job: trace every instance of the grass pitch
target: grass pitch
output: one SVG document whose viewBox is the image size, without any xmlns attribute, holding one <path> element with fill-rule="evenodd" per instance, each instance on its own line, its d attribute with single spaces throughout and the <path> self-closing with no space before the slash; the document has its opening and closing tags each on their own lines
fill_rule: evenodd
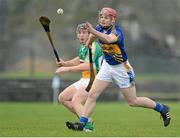
<svg viewBox="0 0 180 138">
<path fill-rule="evenodd" d="M 137 136 L 149 137 L 147 136 L 155 137 L 159 136 L 164 137 L 180 136 L 180 130 L 179 132 L 180 124 L 180 103 L 167 103 L 170 105 L 171 109 L 172 122 L 167 128 L 163 127 L 163 123 L 159 116 L 159 113 L 155 112 L 156 111 L 140 108 L 129 108 L 127 104 L 113 103 L 97 103 L 94 114 L 92 116 L 95 121 L 95 131 L 91 133 L 89 132 L 79 132 L 68 130 L 65 125 L 65 121 L 77 121 L 77 118 L 68 111 L 61 105 L 54 105 L 50 103 L 0 103 L 0 137 L 8 136 L 19 137 L 35 137 L 33 136 L 42 137 L 44 136 L 49 137 L 82 137 L 105 137 L 115 137 L 134 136 L 139 137 Z"/>
</svg>

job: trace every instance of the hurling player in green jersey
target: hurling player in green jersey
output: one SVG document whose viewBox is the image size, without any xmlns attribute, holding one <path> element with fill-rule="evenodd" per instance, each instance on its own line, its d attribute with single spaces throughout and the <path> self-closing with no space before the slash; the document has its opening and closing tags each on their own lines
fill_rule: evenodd
<svg viewBox="0 0 180 138">
<path fill-rule="evenodd" d="M 79 117 L 82 115 L 83 105 L 84 104 L 88 94 L 85 90 L 90 80 L 89 61 L 89 53 L 88 48 L 84 46 L 89 36 L 89 32 L 88 31 L 85 27 L 85 23 L 82 23 L 77 26 L 76 32 L 77 38 L 80 44 L 78 56 L 70 60 L 66 61 L 65 62 L 62 58 L 59 63 L 56 60 L 58 68 L 56 71 L 56 73 L 60 73 L 77 72 L 82 72 L 82 77 L 76 82 L 72 84 L 65 89 L 61 92 L 60 93 L 58 97 L 59 102 L 63 105 L 73 113 L 77 115 Z M 101 63 L 102 57 L 102 50 L 100 46 L 99 47 L 99 43 L 94 41 L 92 44 L 92 46 L 91 51 L 92 49 L 93 62 L 94 72 L 96 73 L 99 71 Z"/>
</svg>

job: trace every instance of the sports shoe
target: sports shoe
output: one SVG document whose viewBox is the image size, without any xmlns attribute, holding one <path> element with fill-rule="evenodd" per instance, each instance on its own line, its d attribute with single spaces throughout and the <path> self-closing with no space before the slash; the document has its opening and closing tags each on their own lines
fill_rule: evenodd
<svg viewBox="0 0 180 138">
<path fill-rule="evenodd" d="M 92 132 L 94 130 L 93 126 L 94 122 L 87 122 L 84 127 L 83 130 L 83 131 L 88 132 Z"/>
<path fill-rule="evenodd" d="M 67 125 L 68 129 L 76 130 L 83 131 L 84 125 L 84 124 L 79 122 L 73 123 L 68 121 L 67 123 L 66 121 L 66 127 Z"/>
<path fill-rule="evenodd" d="M 73 123 L 72 123 L 68 121 L 67 123 L 66 121 L 66 127 L 67 125 L 68 129 L 73 129 L 74 125 L 73 127 Z"/>
<path fill-rule="evenodd" d="M 94 130 L 93 126 L 94 122 L 87 122 L 86 124 L 79 122 L 74 123 L 70 122 L 66 122 L 66 127 L 67 125 L 68 129 L 73 129 L 71 130 L 79 131 L 92 132 Z"/>
<path fill-rule="evenodd" d="M 167 105 L 163 105 L 164 110 L 161 112 L 160 112 L 162 119 L 163 117 L 164 126 L 167 127 L 170 123 L 171 118 L 169 114 L 169 110 L 170 110 L 168 106 Z"/>
</svg>

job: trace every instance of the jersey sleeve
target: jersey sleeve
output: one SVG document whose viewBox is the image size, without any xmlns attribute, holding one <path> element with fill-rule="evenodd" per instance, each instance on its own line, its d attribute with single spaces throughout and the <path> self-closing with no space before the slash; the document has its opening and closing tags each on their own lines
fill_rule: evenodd
<svg viewBox="0 0 180 138">
<path fill-rule="evenodd" d="M 80 45 L 78 52 L 78 55 L 80 62 L 83 62 L 83 58 L 81 52 L 82 54 L 82 49 Z"/>
<path fill-rule="evenodd" d="M 79 58 L 81 63 L 85 62 L 89 62 L 88 53 L 88 49 L 85 47 L 81 45 L 79 51 Z"/>
<path fill-rule="evenodd" d="M 89 50 L 84 60 L 84 62 L 89 62 Z"/>
<path fill-rule="evenodd" d="M 115 28 L 112 32 L 117 36 L 118 40 L 120 40 L 121 41 L 123 37 L 123 34 L 121 29 L 120 26 L 115 26 Z"/>
<path fill-rule="evenodd" d="M 102 50 L 100 44 L 97 42 L 93 42 L 92 45 L 92 50 L 93 62 L 97 60 L 98 60 L 98 58 L 102 56 Z"/>
<path fill-rule="evenodd" d="M 94 68 L 96 69 L 96 73 L 99 72 L 102 61 L 102 56 L 103 58 L 102 54 L 103 55 L 102 49 L 99 43 L 97 42 L 93 42 L 92 45 L 92 49 L 93 63 Z"/>
<path fill-rule="evenodd" d="M 98 59 L 98 58 L 102 56 L 102 50 L 99 43 L 97 42 L 93 42 L 92 45 L 92 49 L 91 47 L 92 53 L 92 58 L 93 62 L 97 61 Z M 89 60 L 89 50 L 88 50 L 84 61 L 87 62 L 89 62 L 90 58 Z"/>
<path fill-rule="evenodd" d="M 102 27 L 99 25 L 98 24 L 95 28 L 97 31 L 102 32 Z"/>
</svg>

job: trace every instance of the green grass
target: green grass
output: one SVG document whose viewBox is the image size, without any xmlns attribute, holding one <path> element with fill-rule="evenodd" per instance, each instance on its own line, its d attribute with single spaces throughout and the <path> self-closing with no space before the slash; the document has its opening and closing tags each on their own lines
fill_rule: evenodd
<svg viewBox="0 0 180 138">
<path fill-rule="evenodd" d="M 61 105 L 53 105 L 50 103 L 0 103 L 0 137 L 6 136 L 21 137 L 31 136 L 31 137 L 35 136 L 42 137 L 40 136 L 59 137 L 78 137 L 85 136 L 83 137 L 114 136 L 112 137 L 121 136 L 151 136 L 155 137 L 160 136 L 164 137 L 171 136 L 180 136 L 180 130 L 179 132 L 180 124 L 180 110 L 179 103 L 168 103 L 171 108 L 171 112 L 172 120 L 171 125 L 166 128 L 162 127 L 162 121 L 159 117 L 159 114 L 151 110 L 140 108 L 129 108 L 126 104 L 114 103 L 98 103 L 96 107 L 95 111 L 92 117 L 95 121 L 95 131 L 91 133 L 70 131 L 66 128 L 65 123 L 68 120 L 73 121 L 77 121 L 76 117 L 69 112 Z"/>
</svg>

